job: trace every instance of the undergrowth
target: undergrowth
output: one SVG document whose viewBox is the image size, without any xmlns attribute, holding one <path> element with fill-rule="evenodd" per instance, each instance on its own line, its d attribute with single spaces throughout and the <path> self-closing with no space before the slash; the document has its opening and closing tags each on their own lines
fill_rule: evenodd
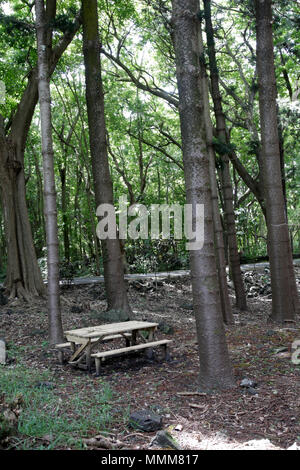
<svg viewBox="0 0 300 470">
<path fill-rule="evenodd" d="M 49 370 L 40 371 L 23 367 L 22 362 L 17 362 L 13 365 L 0 366 L 0 395 L 4 398 L 4 402 L 8 404 L 17 399 L 22 403 L 17 422 L 16 435 L 11 437 L 8 441 L 8 448 L 12 446 L 17 449 L 43 449 L 66 448 L 79 449 L 83 448 L 82 438 L 87 436 L 106 432 L 112 423 L 111 403 L 112 395 L 110 387 L 103 381 L 94 382 L 87 376 L 84 384 L 78 379 L 74 379 L 71 384 L 64 383 Z M 87 387 L 90 393 L 86 393 Z"/>
</svg>

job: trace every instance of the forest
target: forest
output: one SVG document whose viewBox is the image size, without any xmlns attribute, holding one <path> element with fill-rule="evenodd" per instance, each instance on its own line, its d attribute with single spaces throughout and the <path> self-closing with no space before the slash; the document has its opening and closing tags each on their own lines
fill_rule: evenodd
<svg viewBox="0 0 300 470">
<path fill-rule="evenodd" d="M 300 139 L 300 0 L 0 0 L 0 450 L 173 451 L 230 450 L 300 450 Z"/>
</svg>

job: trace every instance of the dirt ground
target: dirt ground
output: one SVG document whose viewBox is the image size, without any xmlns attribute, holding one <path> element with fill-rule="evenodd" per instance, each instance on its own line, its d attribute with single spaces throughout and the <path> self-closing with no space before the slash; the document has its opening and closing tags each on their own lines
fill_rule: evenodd
<svg viewBox="0 0 300 470">
<path fill-rule="evenodd" d="M 235 325 L 225 328 L 237 386 L 224 393 L 210 395 L 197 393 L 197 383 L 199 365 L 190 279 L 186 277 L 174 280 L 166 279 L 157 283 L 145 281 L 130 281 L 128 286 L 130 302 L 136 319 L 153 321 L 162 324 L 157 334 L 158 339 L 171 339 L 170 360 L 163 362 L 159 354 L 148 360 L 142 352 L 126 357 L 109 359 L 102 369 L 102 377 L 109 383 L 117 398 L 114 407 L 115 418 L 110 431 L 129 449 L 148 449 L 156 433 L 136 432 L 128 428 L 124 415 L 124 410 L 134 410 L 150 409 L 163 417 L 164 428 L 170 432 L 182 449 L 285 449 L 300 444 L 300 366 L 292 363 L 291 356 L 291 345 L 296 339 L 300 340 L 299 320 L 292 328 L 282 328 L 268 322 L 271 305 L 270 295 L 263 295 L 248 299 L 249 311 L 241 313 L 234 308 Z M 86 394 L 92 393 L 92 388 L 86 386 L 88 372 L 59 364 L 56 352 L 47 344 L 47 309 L 45 301 L 40 300 L 30 305 L 17 300 L 0 307 L 0 330 L 10 344 L 21 345 L 32 345 L 32 350 L 26 349 L 23 360 L 25 366 L 50 370 L 69 386 L 69 392 L 74 394 L 72 378 L 80 378 L 82 389 L 86 389 Z M 66 330 L 99 324 L 99 313 L 104 311 L 106 307 L 103 284 L 79 286 L 63 286 L 62 291 L 63 324 Z M 254 390 L 240 387 L 240 382 L 246 378 L 256 381 L 257 385 Z M 96 388 L 99 380 L 93 371 L 89 376 Z M 164 334 L 166 325 L 172 329 Z"/>
</svg>

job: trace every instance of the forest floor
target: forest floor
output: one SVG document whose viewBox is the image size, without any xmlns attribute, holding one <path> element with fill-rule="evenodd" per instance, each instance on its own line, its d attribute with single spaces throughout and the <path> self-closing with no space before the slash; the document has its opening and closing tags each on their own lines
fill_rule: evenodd
<svg viewBox="0 0 300 470">
<path fill-rule="evenodd" d="M 248 295 L 249 310 L 243 313 L 234 308 L 235 325 L 225 328 L 237 386 L 232 389 L 218 394 L 202 394 L 197 391 L 199 364 L 190 278 L 166 279 L 157 282 L 150 280 L 128 280 L 129 295 L 135 318 L 159 323 L 158 338 L 172 339 L 169 361 L 163 362 L 158 354 L 150 360 L 141 353 L 125 357 L 108 360 L 103 367 L 101 376 L 58 363 L 56 352 L 49 347 L 47 333 L 48 320 L 46 302 L 41 299 L 30 304 L 16 300 L 0 307 L 0 336 L 4 336 L 8 344 L 8 364 L 0 367 L 0 408 L 6 401 L 18 422 L 18 430 L 2 442 L 2 447 L 20 449 L 39 449 L 92 448 L 96 441 L 83 442 L 81 438 L 92 438 L 98 435 L 106 436 L 108 441 L 122 449 L 157 449 L 150 445 L 157 432 L 143 432 L 127 427 L 130 413 L 137 410 L 149 409 L 162 416 L 164 429 L 172 435 L 181 449 L 284 449 L 300 446 L 300 367 L 291 361 L 291 347 L 293 342 L 300 339 L 299 319 L 291 328 L 283 328 L 268 322 L 271 304 L 268 273 L 245 272 Z M 63 323 L 66 330 L 99 324 L 99 315 L 106 307 L 103 284 L 62 287 L 62 303 Z M 243 388 L 240 384 L 245 377 L 257 383 L 254 388 Z M 300 268 L 297 268 L 297 277 L 300 284 Z M 232 303 L 235 297 L 230 289 Z"/>
</svg>

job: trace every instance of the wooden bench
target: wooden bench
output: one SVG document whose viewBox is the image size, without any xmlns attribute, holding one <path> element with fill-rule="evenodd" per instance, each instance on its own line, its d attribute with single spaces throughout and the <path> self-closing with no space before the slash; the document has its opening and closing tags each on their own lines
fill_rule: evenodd
<svg viewBox="0 0 300 470">
<path fill-rule="evenodd" d="M 96 371 L 96 375 L 100 375 L 101 362 L 105 360 L 105 358 L 124 354 L 124 353 L 141 350 L 151 348 L 158 346 L 162 346 L 164 350 L 164 357 L 166 357 L 167 351 L 167 344 L 171 342 L 171 340 L 158 340 L 160 341 L 155 341 L 136 345 L 118 349 L 100 352 L 92 354 L 91 357 L 95 357 Z"/>
<path fill-rule="evenodd" d="M 125 334 L 120 334 L 110 335 L 106 337 L 102 340 L 102 342 L 106 342 L 111 341 L 115 339 L 125 338 L 126 343 L 126 347 L 129 347 L 132 336 L 131 333 L 123 333 Z M 73 346 L 71 342 L 66 342 L 64 343 L 56 344 L 54 349 L 58 349 L 59 359 L 59 361 L 62 365 L 64 362 L 64 358 L 63 349 L 69 348 Z M 91 340 L 91 344 L 98 342 L 98 338 L 94 338 L 92 339 Z M 81 344 L 76 342 L 76 345 Z"/>
</svg>

